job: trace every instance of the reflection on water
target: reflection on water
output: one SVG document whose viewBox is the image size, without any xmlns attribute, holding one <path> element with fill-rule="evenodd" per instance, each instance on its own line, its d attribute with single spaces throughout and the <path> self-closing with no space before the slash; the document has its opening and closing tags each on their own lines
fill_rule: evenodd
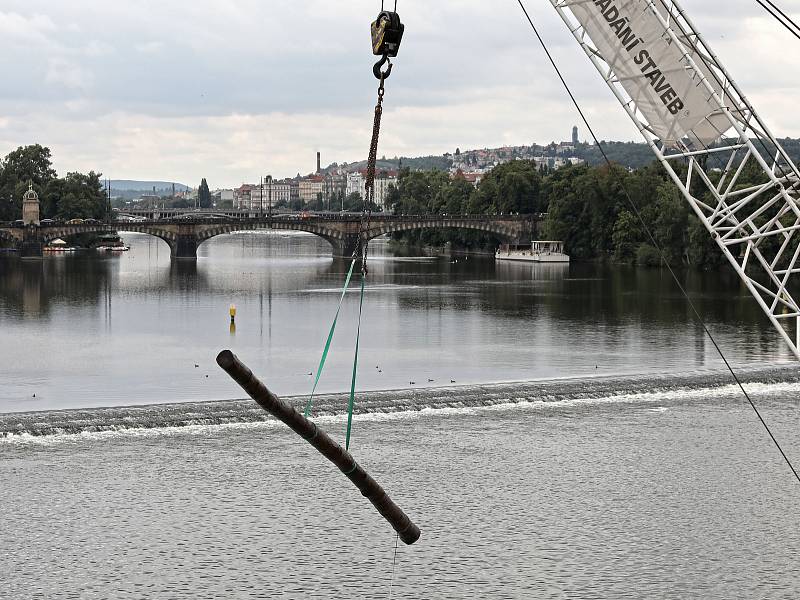
<svg viewBox="0 0 800 600">
<path fill-rule="evenodd" d="M 132 250 L 118 257 L 87 254 L 48 257 L 38 263 L 0 257 L 0 412 L 72 407 L 231 398 L 242 395 L 212 364 L 217 351 L 230 346 L 281 395 L 307 393 L 349 264 L 331 257 L 327 242 L 313 236 L 270 232 L 221 236 L 201 245 L 198 261 L 170 261 L 168 246 L 158 239 L 136 234 L 124 235 Z M 393 389 L 420 386 L 676 369 L 695 370 L 721 364 L 677 289 L 666 272 L 604 265 L 542 265 L 507 263 L 479 257 L 441 258 L 392 256 L 384 242 L 373 246 L 365 307 L 359 380 L 360 389 Z M 736 363 L 787 360 L 790 355 L 733 274 L 687 272 L 684 281 L 699 309 Z M 357 303 L 356 282 L 346 298 L 321 390 L 344 391 L 349 384 Z M 230 327 L 228 308 L 233 303 L 239 308 L 235 333 Z"/>
</svg>

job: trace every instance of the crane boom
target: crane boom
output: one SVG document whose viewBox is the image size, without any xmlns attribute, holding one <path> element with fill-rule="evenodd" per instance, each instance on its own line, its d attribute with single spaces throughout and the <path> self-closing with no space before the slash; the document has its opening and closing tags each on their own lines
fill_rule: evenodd
<svg viewBox="0 0 800 600">
<path fill-rule="evenodd" d="M 549 0 L 705 227 L 796 357 L 800 359 L 800 307 L 791 292 L 800 281 L 800 204 L 800 172 L 676 0 Z M 748 183 L 747 171 L 760 170 L 757 184 Z"/>
</svg>

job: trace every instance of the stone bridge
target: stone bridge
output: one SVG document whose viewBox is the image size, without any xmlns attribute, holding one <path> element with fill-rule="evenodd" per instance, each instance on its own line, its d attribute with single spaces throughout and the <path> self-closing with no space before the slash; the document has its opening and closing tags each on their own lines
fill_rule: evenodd
<svg viewBox="0 0 800 600">
<path fill-rule="evenodd" d="M 512 243 L 528 243 L 536 237 L 538 225 L 546 215 L 483 216 L 479 215 L 401 216 L 373 215 L 363 236 L 359 236 L 361 221 L 360 215 L 335 216 L 303 215 L 281 215 L 270 218 L 182 218 L 136 221 L 115 221 L 74 224 L 56 224 L 20 226 L 0 226 L 0 237 L 11 241 L 21 251 L 21 256 L 31 258 L 42 256 L 42 249 L 49 241 L 83 233 L 99 233 L 111 231 L 127 231 L 143 233 L 161 238 L 170 246 L 172 257 L 193 259 L 197 258 L 197 249 L 203 242 L 216 236 L 236 232 L 275 229 L 307 232 L 323 238 L 332 245 L 334 255 L 348 257 L 365 241 L 390 233 L 422 229 L 445 229 L 454 228 L 481 231 L 496 235 Z"/>
</svg>

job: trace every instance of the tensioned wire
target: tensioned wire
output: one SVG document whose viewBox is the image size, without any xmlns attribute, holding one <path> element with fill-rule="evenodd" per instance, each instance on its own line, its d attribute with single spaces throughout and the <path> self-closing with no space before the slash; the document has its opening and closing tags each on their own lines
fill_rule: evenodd
<svg viewBox="0 0 800 600">
<path fill-rule="evenodd" d="M 789 16 L 775 4 L 770 0 L 755 0 L 761 6 L 793 35 L 800 40 L 800 26 Z"/>
<path fill-rule="evenodd" d="M 644 219 L 638 207 L 628 192 L 625 186 L 621 184 L 621 189 L 647 237 L 659 253 L 662 261 L 666 266 L 676 285 L 686 300 L 691 310 L 699 322 L 739 388 L 796 479 L 800 484 L 800 475 L 786 454 L 756 405 L 750 396 L 693 302 L 670 264 L 666 259 L 665 252 L 654 236 Z M 580 105 L 563 76 L 549 49 L 540 34 L 522 1 L 517 1 L 556 73 L 608 166 L 613 166 Z"/>
</svg>

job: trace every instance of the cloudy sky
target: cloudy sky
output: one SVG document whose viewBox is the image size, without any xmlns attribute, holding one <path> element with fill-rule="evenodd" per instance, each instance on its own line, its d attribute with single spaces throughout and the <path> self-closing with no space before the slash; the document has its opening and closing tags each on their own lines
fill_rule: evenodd
<svg viewBox="0 0 800 600">
<path fill-rule="evenodd" d="M 323 163 L 361 160 L 368 150 L 375 91 L 368 29 L 379 8 L 379 1 L 341 0 L 4 0 L 0 5 L 0 156 L 23 144 L 38 143 L 52 147 L 58 172 L 95 169 L 115 179 L 156 179 L 196 185 L 205 176 L 212 188 L 233 186 L 268 173 L 280 177 L 313 171 L 316 150 L 323 152 Z M 379 153 L 389 156 L 439 154 L 456 149 L 566 140 L 577 118 L 514 0 L 399 0 L 398 10 L 406 24 L 406 36 L 387 90 L 383 135 Z M 682 3 L 777 135 L 800 137 L 800 119 L 796 110 L 800 89 L 800 42 L 770 19 L 753 0 L 686 0 Z M 602 139 L 635 140 L 638 135 L 568 33 L 547 0 L 527 0 L 528 7 Z M 800 0 L 776 0 L 783 9 L 800 18 Z"/>
</svg>

